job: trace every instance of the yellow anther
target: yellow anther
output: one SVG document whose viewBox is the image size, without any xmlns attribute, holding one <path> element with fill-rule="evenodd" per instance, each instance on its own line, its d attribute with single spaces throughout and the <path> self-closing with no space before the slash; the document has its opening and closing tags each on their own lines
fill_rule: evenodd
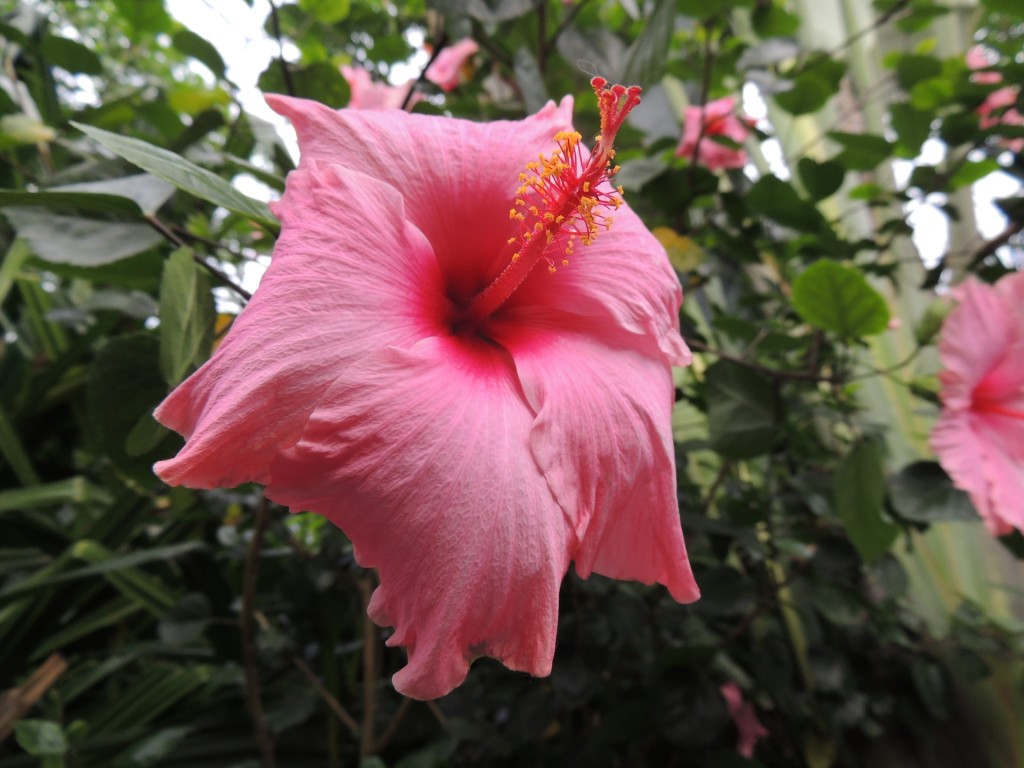
<svg viewBox="0 0 1024 768">
<path fill-rule="evenodd" d="M 553 264 L 549 264 L 548 269 L 550 273 L 554 273 L 557 271 L 555 266 Z"/>
<path fill-rule="evenodd" d="M 515 244 L 518 238 L 514 237 L 510 237 L 506 242 L 510 245 Z"/>
<path fill-rule="evenodd" d="M 560 263 L 564 266 L 568 266 L 570 262 L 569 261 L 568 259 L 563 259 Z"/>
<path fill-rule="evenodd" d="M 511 259 L 513 262 L 518 261 L 521 255 L 518 251 L 512 255 Z"/>
</svg>

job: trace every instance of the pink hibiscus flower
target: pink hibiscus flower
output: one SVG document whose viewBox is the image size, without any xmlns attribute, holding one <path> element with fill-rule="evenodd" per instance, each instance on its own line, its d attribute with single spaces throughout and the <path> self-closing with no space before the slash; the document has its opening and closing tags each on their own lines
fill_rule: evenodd
<svg viewBox="0 0 1024 768">
<path fill-rule="evenodd" d="M 373 81 L 369 72 L 361 68 L 342 65 L 340 69 L 350 88 L 351 95 L 348 107 L 355 109 L 401 109 L 410 90 L 414 84 L 413 79 L 400 86 L 392 86 L 385 83 L 377 83 Z M 412 104 L 418 99 L 418 94 L 414 94 Z"/>
<path fill-rule="evenodd" d="M 939 460 L 957 486 L 967 492 L 989 530 L 995 535 L 1007 534 L 1014 528 L 1024 531 L 1024 273 L 1018 272 L 1002 278 L 994 287 L 970 278 L 955 291 L 959 304 L 944 321 L 938 349 L 943 369 L 939 375 L 943 410 L 930 439 Z"/>
<path fill-rule="evenodd" d="M 977 110 L 980 118 L 979 124 L 982 129 L 996 128 L 1000 125 L 1013 126 L 1024 126 L 1024 116 L 1015 108 L 1020 90 L 1012 85 L 995 90 L 987 96 Z M 966 54 L 967 64 L 971 70 L 983 69 L 992 65 L 984 46 L 973 46 Z M 974 72 L 971 77 L 974 82 L 985 84 L 997 84 L 1003 81 L 999 72 Z M 1010 151 L 1018 153 L 1024 150 L 1024 138 L 1000 139 L 1000 144 Z"/>
<path fill-rule="evenodd" d="M 612 138 L 640 91 L 594 81 L 602 106 L 602 135 L 590 155 L 571 126 L 571 98 L 522 121 L 480 123 L 400 112 L 338 111 L 301 99 L 269 95 L 268 103 L 295 124 L 302 158 L 275 210 L 283 225 L 271 265 L 256 293 L 211 360 L 167 397 L 155 416 L 188 439 L 180 454 L 154 468 L 166 482 L 208 489 L 256 480 L 276 502 L 325 515 L 350 537 L 359 564 L 379 571 L 380 583 L 368 608 L 373 621 L 396 628 L 388 643 L 407 647 L 408 665 L 393 676 L 396 689 L 417 699 L 439 697 L 463 682 L 474 657 L 492 656 L 512 669 L 546 676 L 553 660 L 560 582 L 573 559 L 578 573 L 664 584 L 680 602 L 698 598 L 679 524 L 670 424 L 673 396 L 671 365 L 686 365 L 691 357 L 678 331 L 680 289 L 662 247 L 607 183 Z"/>
<path fill-rule="evenodd" d="M 683 132 L 675 153 L 676 157 L 684 157 L 711 170 L 742 168 L 748 156 L 743 149 L 726 146 L 715 141 L 713 137 L 720 136 L 741 144 L 751 133 L 752 121 L 734 115 L 734 100 L 728 97 L 708 102 L 704 107 L 690 106 L 685 109 Z"/>
<path fill-rule="evenodd" d="M 720 692 L 726 701 L 730 715 L 734 722 L 738 732 L 737 752 L 747 758 L 752 758 L 757 742 L 770 734 L 757 717 L 754 707 L 748 702 L 744 700 L 741 690 L 735 682 L 730 682 L 720 686 Z"/>
<path fill-rule="evenodd" d="M 428 68 L 425 74 L 426 78 L 440 87 L 446 92 L 451 91 L 460 84 L 460 76 L 463 69 L 471 58 L 479 50 L 479 46 L 474 40 L 466 38 L 450 46 L 443 48 Z"/>
</svg>

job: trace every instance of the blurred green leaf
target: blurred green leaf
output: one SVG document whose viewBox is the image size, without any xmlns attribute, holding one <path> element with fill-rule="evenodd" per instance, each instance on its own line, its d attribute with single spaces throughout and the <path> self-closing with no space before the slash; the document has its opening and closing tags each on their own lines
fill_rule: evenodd
<svg viewBox="0 0 1024 768">
<path fill-rule="evenodd" d="M 892 155 L 892 145 L 883 137 L 865 133 L 849 133 L 833 131 L 828 133 L 829 138 L 841 145 L 845 150 L 835 159 L 848 168 L 858 170 L 871 170 Z"/>
<path fill-rule="evenodd" d="M 899 533 L 899 528 L 883 517 L 885 491 L 883 458 L 881 445 L 875 439 L 863 439 L 855 444 L 836 470 L 834 497 L 836 510 L 852 543 L 862 558 L 867 561 L 876 560 L 887 552 Z"/>
<path fill-rule="evenodd" d="M 752 185 L 746 196 L 746 201 L 751 210 L 776 221 L 785 226 L 804 231 L 815 231 L 824 224 L 824 219 L 814 205 L 800 197 L 792 185 L 773 176 L 764 176 Z"/>
<path fill-rule="evenodd" d="M 71 73 L 79 73 L 89 75 L 103 75 L 104 69 L 100 57 L 91 49 L 82 43 L 62 37 L 48 35 L 41 41 L 40 50 L 49 62 Z"/>
<path fill-rule="evenodd" d="M 64 755 L 69 748 L 63 731 L 59 724 L 48 720 L 32 719 L 25 719 L 14 724 L 14 734 L 19 745 L 32 756 L 40 757 Z"/>
<path fill-rule="evenodd" d="M 887 328 L 889 313 L 885 300 L 867 281 L 861 272 L 833 261 L 823 259 L 816 262 L 801 273 L 793 283 L 792 302 L 797 313 L 808 323 L 818 328 L 835 333 L 844 338 L 854 338 L 881 333 Z"/>
<path fill-rule="evenodd" d="M 820 201 L 832 195 L 839 190 L 843 183 L 846 171 L 840 163 L 833 161 L 818 162 L 805 156 L 798 161 L 798 171 L 800 179 L 807 191 L 815 201 Z"/>
<path fill-rule="evenodd" d="M 774 94 L 775 101 L 782 109 L 794 115 L 810 114 L 820 109 L 838 92 L 840 80 L 845 71 L 845 65 L 838 60 L 823 58 L 815 58 L 808 62 L 795 76 L 792 81 L 792 89 Z"/>
<path fill-rule="evenodd" d="M 304 67 L 288 65 L 290 84 L 295 96 L 312 99 L 338 109 L 347 106 L 351 97 L 350 87 L 336 66 L 326 61 L 319 61 Z M 259 77 L 258 86 L 265 93 L 289 94 L 289 83 L 284 78 L 279 61 L 273 60 Z"/>
<path fill-rule="evenodd" d="M 904 519 L 920 523 L 933 523 L 945 521 L 978 521 L 977 514 L 967 495 L 962 491 L 954 487 L 952 481 L 936 461 L 918 461 L 907 465 L 899 472 L 890 477 L 888 483 L 889 497 L 893 507 Z"/>
<path fill-rule="evenodd" d="M 219 79 L 225 77 L 226 66 L 217 48 L 203 37 L 187 29 L 181 29 L 174 34 L 172 39 L 174 47 L 183 53 L 201 62 Z"/>
<path fill-rule="evenodd" d="M 160 291 L 160 351 L 161 371 L 166 382 L 173 386 L 180 382 L 198 357 L 201 351 L 210 344 L 216 315 L 213 299 L 205 276 L 195 262 L 193 250 L 186 248 L 180 248 L 172 253 L 165 263 Z"/>
<path fill-rule="evenodd" d="M 310 14 L 318 21 L 325 24 L 334 24 L 344 20 L 348 16 L 350 8 L 350 0 L 299 0 L 299 7 L 304 11 Z"/>
<path fill-rule="evenodd" d="M 719 361 L 708 367 L 705 376 L 705 397 L 707 404 L 709 438 L 713 449 L 730 459 L 744 459 L 767 453 L 777 438 L 776 406 L 771 382 L 764 375 L 731 361 Z"/>
</svg>

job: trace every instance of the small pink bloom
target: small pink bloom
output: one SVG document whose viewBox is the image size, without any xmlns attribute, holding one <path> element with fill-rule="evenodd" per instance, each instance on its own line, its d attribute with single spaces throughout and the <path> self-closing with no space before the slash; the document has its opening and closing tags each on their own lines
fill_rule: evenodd
<svg viewBox="0 0 1024 768">
<path fill-rule="evenodd" d="M 400 86 L 393 86 L 383 83 L 377 83 L 373 81 L 369 72 L 365 69 L 343 65 L 341 71 L 343 76 L 349 84 L 351 95 L 348 107 L 355 109 L 401 109 L 410 90 L 415 82 L 411 80 Z M 413 103 L 417 98 L 417 94 L 413 96 Z"/>
<path fill-rule="evenodd" d="M 994 287 L 970 278 L 955 291 L 960 304 L 945 319 L 938 348 L 943 369 L 939 375 L 943 410 L 930 438 L 940 462 L 958 487 L 966 491 L 992 534 L 1005 535 L 1015 528 L 1024 531 L 1024 273 L 1018 272 L 1002 278 Z"/>
<path fill-rule="evenodd" d="M 524 120 L 479 123 L 393 111 L 338 111 L 301 99 L 269 95 L 268 103 L 295 124 L 302 158 L 275 210 L 283 229 L 260 287 L 210 361 L 168 396 L 155 416 L 188 439 L 180 454 L 154 468 L 166 482 L 204 488 L 263 482 L 268 497 L 289 507 L 322 513 L 349 535 L 359 564 L 379 571 L 380 583 L 368 607 L 373 621 L 396 628 L 387 643 L 407 647 L 409 664 L 393 677 L 396 689 L 417 699 L 443 696 L 463 681 L 473 658 L 490 655 L 512 669 L 546 676 L 553 660 L 560 583 L 572 559 L 578 572 L 664 584 L 680 602 L 698 598 L 679 523 L 670 422 L 673 400 L 672 365 L 687 365 L 691 356 L 678 332 L 679 286 L 662 247 L 605 180 L 611 140 L 640 90 L 604 89 L 599 79 L 603 139 L 590 155 L 572 129 L 569 97 Z"/>
<path fill-rule="evenodd" d="M 1012 85 L 995 90 L 987 96 L 977 110 L 980 117 L 980 125 L 982 129 L 996 128 L 1000 125 L 1011 126 L 1024 126 L 1024 116 L 1015 108 L 1020 90 Z M 983 46 L 974 46 L 966 53 L 966 62 L 971 70 L 987 68 L 992 64 Z M 974 82 L 985 84 L 997 84 L 1003 81 L 999 72 L 974 72 L 971 77 Z M 1000 143 L 1009 151 L 1017 153 L 1024 151 L 1024 138 L 1002 139 Z"/>
<path fill-rule="evenodd" d="M 738 685 L 733 681 L 720 686 L 720 692 L 726 701 L 730 715 L 734 722 L 738 732 L 737 752 L 747 758 L 752 758 L 757 742 L 770 734 L 758 719 L 754 708 L 749 702 L 745 701 Z"/>
<path fill-rule="evenodd" d="M 734 100 L 729 97 L 708 102 L 704 107 L 691 106 L 686 108 L 682 137 L 675 153 L 677 157 L 684 157 L 711 170 L 742 168 L 746 161 L 747 155 L 743 149 L 729 147 L 715 141 L 713 137 L 720 136 L 741 144 L 750 135 L 752 123 L 749 119 L 737 117 L 734 113 Z"/>
<path fill-rule="evenodd" d="M 445 91 L 451 91 L 460 84 L 460 74 L 471 58 L 479 50 L 479 46 L 474 40 L 467 38 L 442 49 L 426 71 L 426 78 L 440 87 Z"/>
</svg>

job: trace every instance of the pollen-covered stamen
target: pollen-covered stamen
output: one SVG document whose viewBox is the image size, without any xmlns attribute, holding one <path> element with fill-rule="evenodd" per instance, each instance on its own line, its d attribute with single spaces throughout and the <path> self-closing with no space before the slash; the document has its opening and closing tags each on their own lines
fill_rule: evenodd
<svg viewBox="0 0 1024 768">
<path fill-rule="evenodd" d="M 520 233 L 508 241 L 514 249 L 507 267 L 487 288 L 474 298 L 460 320 L 461 325 L 475 325 L 488 317 L 509 298 L 538 263 L 545 260 L 551 273 L 557 270 L 555 259 L 567 266 L 577 244 L 590 245 L 601 231 L 610 228 L 612 220 L 608 214 L 622 205 L 621 186 L 614 192 L 602 187 L 619 168 L 611 166 L 614 155 L 613 141 L 629 111 L 639 103 L 641 90 L 638 86 L 607 86 L 607 80 L 596 76 L 591 82 L 599 102 L 601 117 L 601 129 L 589 158 L 584 157 L 580 133 L 560 132 L 554 136 L 558 150 L 528 163 L 519 177 L 520 182 L 509 216 L 520 223 Z"/>
</svg>

